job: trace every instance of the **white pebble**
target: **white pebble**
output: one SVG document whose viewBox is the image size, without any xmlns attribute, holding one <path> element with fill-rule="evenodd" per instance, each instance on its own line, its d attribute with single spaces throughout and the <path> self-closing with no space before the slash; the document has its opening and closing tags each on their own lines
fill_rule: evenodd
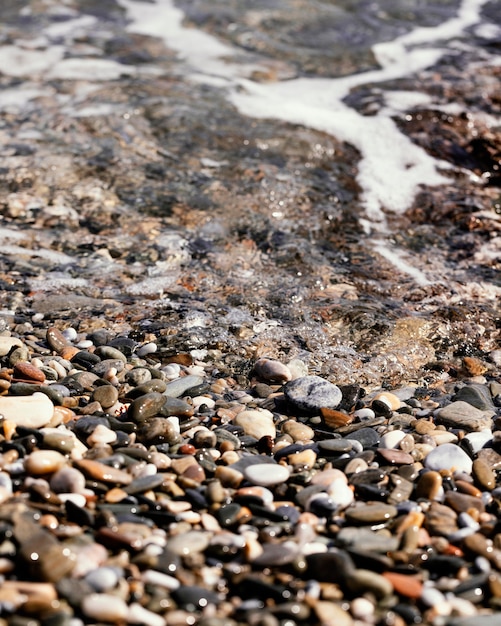
<svg viewBox="0 0 501 626">
<path fill-rule="evenodd" d="M 74 328 L 70 327 L 66 329 L 65 328 L 62 332 L 63 337 L 64 336 L 67 341 L 74 342 L 77 338 L 78 335 L 76 330 Z"/>
<path fill-rule="evenodd" d="M 57 374 L 59 379 L 64 378 L 66 375 L 66 371 L 62 364 L 56 360 L 52 360 L 47 363 L 48 366 L 54 370 Z"/>
<path fill-rule="evenodd" d="M 197 408 L 203 405 L 207 405 L 206 406 L 211 409 L 214 408 L 215 404 L 215 400 L 209 397 L 205 396 L 197 396 L 193 398 L 192 399 L 192 403 L 194 408 Z"/>
<path fill-rule="evenodd" d="M 90 340 L 80 340 L 75 346 L 79 348 L 85 350 L 93 346 L 93 342 Z"/>
<path fill-rule="evenodd" d="M 158 348 L 157 344 L 153 342 L 150 342 L 143 345 L 137 350 L 137 354 L 139 357 L 143 357 L 149 354 L 155 353 L 156 352 Z"/>
<path fill-rule="evenodd" d="M 151 585 L 163 587 L 172 591 L 178 589 L 180 586 L 180 582 L 176 578 L 155 570 L 150 569 L 143 572 L 141 577 L 143 582 Z"/>
<path fill-rule="evenodd" d="M 278 464 L 260 463 L 258 464 L 250 465 L 244 469 L 244 474 L 245 478 L 255 485 L 266 486 L 271 486 L 285 482 L 289 477 L 289 471 L 287 467 Z"/>
<path fill-rule="evenodd" d="M 352 489 L 346 484 L 346 480 L 340 479 L 336 479 L 328 486 L 327 493 L 336 504 L 341 507 L 347 507 L 353 502 L 354 498 L 354 493 Z"/>
<path fill-rule="evenodd" d="M 168 380 L 173 380 L 178 378 L 180 374 L 181 369 L 179 364 L 175 363 L 171 363 L 162 368 L 162 370 Z"/>
<path fill-rule="evenodd" d="M 97 592 L 103 592 L 114 588 L 117 584 L 119 579 L 116 569 L 109 567 L 100 567 L 89 572 L 85 578 L 86 582 Z"/>
<path fill-rule="evenodd" d="M 374 612 L 374 604 L 366 598 L 362 597 L 358 597 L 353 600 L 351 604 L 351 612 L 353 616 L 357 619 L 365 620 L 373 616 Z"/>
<path fill-rule="evenodd" d="M 472 460 L 460 447 L 453 444 L 448 443 L 436 447 L 426 456 L 424 464 L 427 468 L 438 471 L 443 470 L 452 470 L 465 472 L 471 475 L 472 467 Z"/>
<path fill-rule="evenodd" d="M 57 495 L 61 501 L 64 502 L 70 501 L 77 506 L 81 508 L 85 507 L 87 501 L 84 495 L 77 493 L 61 493 Z"/>
<path fill-rule="evenodd" d="M 144 608 L 138 603 L 132 603 L 129 607 L 127 622 L 133 624 L 146 624 L 149 626 L 165 626 L 166 622 L 165 618 Z"/>
<path fill-rule="evenodd" d="M 375 417 L 375 412 L 371 409 L 367 407 L 358 410 L 354 412 L 354 416 L 362 420 L 367 419 L 371 419 Z"/>
<path fill-rule="evenodd" d="M 84 597 L 81 607 L 83 612 L 87 617 L 94 618 L 101 621 L 117 622 L 126 620 L 128 613 L 128 607 L 125 601 L 118 597 L 110 594 L 102 594 L 94 593 Z"/>
<path fill-rule="evenodd" d="M 405 436 L 406 432 L 399 430 L 394 430 L 386 433 L 382 436 L 379 445 L 380 448 L 391 449 L 396 449 L 399 445 L 402 440 Z"/>
<path fill-rule="evenodd" d="M 98 424 L 95 428 L 91 435 L 87 438 L 87 442 L 89 446 L 93 446 L 97 444 L 108 444 L 113 443 L 117 440 L 117 436 L 116 432 L 110 429 L 103 424 Z"/>
</svg>

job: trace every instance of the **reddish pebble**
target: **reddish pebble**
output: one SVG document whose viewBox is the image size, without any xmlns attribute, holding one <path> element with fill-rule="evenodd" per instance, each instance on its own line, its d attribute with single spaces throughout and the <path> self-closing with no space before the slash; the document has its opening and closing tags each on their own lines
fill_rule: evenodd
<svg viewBox="0 0 501 626">
<path fill-rule="evenodd" d="M 27 362 L 19 362 L 15 364 L 13 374 L 13 379 L 20 381 L 38 383 L 43 383 L 45 380 L 45 375 L 43 371 Z"/>
<path fill-rule="evenodd" d="M 179 447 L 178 452 L 180 454 L 194 455 L 196 451 L 196 448 L 191 444 L 184 444 Z"/>
<path fill-rule="evenodd" d="M 386 579 L 390 581 L 396 593 L 407 598 L 418 599 L 421 597 L 423 589 L 423 585 L 421 581 L 415 577 L 394 572 L 384 572 L 383 575 Z"/>
</svg>

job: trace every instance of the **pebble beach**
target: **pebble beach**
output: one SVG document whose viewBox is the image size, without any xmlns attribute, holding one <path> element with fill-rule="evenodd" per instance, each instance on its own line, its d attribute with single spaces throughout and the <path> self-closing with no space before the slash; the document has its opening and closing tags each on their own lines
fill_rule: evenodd
<svg viewBox="0 0 501 626">
<path fill-rule="evenodd" d="M 349 1 L 229 3 L 216 0 L 31 0 L 23 4 L 8 0 L 0 5 L 0 419 L 0 626 L 408 626 L 498 626 L 501 620 L 501 326 L 500 11 L 496 0 L 444 0 L 440 2 Z"/>
<path fill-rule="evenodd" d="M 414 386 L 367 390 L 355 384 L 340 386 L 309 372 L 300 358 L 286 363 L 262 357 L 255 361 L 246 382 L 222 375 L 212 363 L 182 356 L 158 359 L 157 342 L 152 333 L 140 341 L 102 329 L 87 333 L 44 326 L 41 322 L 19 324 L 1 333 L 0 412 L 2 416 L 1 488 L 0 603 L 5 624 L 58 624 L 75 626 L 92 623 L 225 626 L 305 624 L 360 625 L 431 624 L 457 626 L 496 624 L 501 600 L 501 545 L 498 474 L 501 463 L 498 433 L 500 407 L 499 350 L 487 361 L 465 357 L 461 370 L 433 389 Z"/>
</svg>

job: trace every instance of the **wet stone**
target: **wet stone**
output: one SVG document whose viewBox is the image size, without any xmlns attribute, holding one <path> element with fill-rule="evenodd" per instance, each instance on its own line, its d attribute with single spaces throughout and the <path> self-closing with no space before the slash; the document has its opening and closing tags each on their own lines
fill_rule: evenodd
<svg viewBox="0 0 501 626">
<path fill-rule="evenodd" d="M 472 473 L 476 481 L 480 486 L 482 488 L 491 491 L 496 485 L 496 477 L 493 471 L 489 465 L 482 458 L 478 458 L 473 461 L 472 469 Z"/>
<path fill-rule="evenodd" d="M 129 407 L 127 413 L 129 419 L 135 422 L 141 422 L 151 417 L 158 415 L 165 401 L 165 397 L 159 392 L 150 392 L 134 400 Z"/>
<path fill-rule="evenodd" d="M 490 392 L 487 386 L 476 384 L 469 384 L 460 389 L 453 398 L 454 401 L 463 401 L 473 406 L 481 411 L 494 411 L 495 409 Z"/>
<path fill-rule="evenodd" d="M 378 446 L 380 442 L 380 437 L 376 431 L 372 428 L 367 427 L 363 427 L 349 434 L 349 439 L 352 440 L 358 441 L 363 447 L 365 449 Z"/>
<path fill-rule="evenodd" d="M 374 502 L 369 502 L 362 506 L 353 506 L 345 510 L 345 516 L 348 521 L 352 523 L 364 524 L 379 523 L 388 521 L 397 515 L 398 511 L 396 507 L 382 503 Z"/>
<path fill-rule="evenodd" d="M 203 609 L 209 605 L 218 605 L 221 600 L 219 595 L 215 592 L 203 587 L 193 586 L 182 586 L 175 590 L 174 590 L 172 594 L 177 604 L 187 611 L 197 611 Z"/>
<path fill-rule="evenodd" d="M 118 390 L 114 387 L 110 385 L 103 385 L 96 388 L 94 391 L 92 396 L 94 401 L 96 401 L 105 409 L 112 407 L 118 400 Z"/>
<path fill-rule="evenodd" d="M 61 331 L 54 327 L 49 327 L 46 334 L 46 339 L 48 344 L 50 348 L 59 354 L 63 351 L 64 348 L 71 346 L 71 344 L 64 336 Z"/>
<path fill-rule="evenodd" d="M 184 377 L 179 378 L 168 383 L 164 392 L 163 392 L 165 396 L 173 397 L 177 398 L 187 394 L 192 390 L 202 384 L 204 380 L 201 376 L 193 375 L 189 375 Z"/>
<path fill-rule="evenodd" d="M 377 450 L 379 456 L 382 460 L 383 464 L 396 465 L 409 465 L 413 463 L 414 459 L 411 455 L 407 453 L 402 450 L 381 448 Z"/>
<path fill-rule="evenodd" d="M 342 394 L 340 388 L 324 379 L 317 376 L 305 376 L 288 382 L 284 387 L 284 393 L 286 398 L 291 405 L 296 408 L 307 413 L 319 413 L 320 409 L 324 407 L 334 409 L 339 405 L 342 399 Z"/>
<path fill-rule="evenodd" d="M 462 449 L 455 445 L 446 443 L 435 448 L 429 452 L 425 459 L 424 463 L 427 468 L 438 471 L 443 470 L 461 471 L 470 474 L 472 470 L 472 460 Z"/>
<path fill-rule="evenodd" d="M 435 500 L 443 493 L 442 482 L 442 477 L 440 473 L 436 471 L 428 471 L 422 473 L 417 482 L 416 487 L 416 498 L 422 498 L 431 500 Z"/>
<path fill-rule="evenodd" d="M 398 537 L 386 535 L 372 530 L 366 527 L 354 527 L 348 526 L 340 530 L 336 537 L 336 544 L 341 547 L 348 549 L 353 548 L 360 552 L 384 554 L 397 550 L 399 546 L 400 541 Z"/>
<path fill-rule="evenodd" d="M 488 410 L 484 411 L 479 409 L 465 401 L 460 400 L 452 403 L 436 411 L 435 416 L 435 420 L 437 424 L 442 424 L 450 428 L 461 428 L 470 431 L 480 431 L 492 426 L 492 418 L 494 414 L 494 410 Z"/>
</svg>

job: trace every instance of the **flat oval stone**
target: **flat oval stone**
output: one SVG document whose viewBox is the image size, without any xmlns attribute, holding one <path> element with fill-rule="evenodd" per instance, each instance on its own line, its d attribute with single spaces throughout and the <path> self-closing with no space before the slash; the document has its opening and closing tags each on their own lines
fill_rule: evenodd
<svg viewBox="0 0 501 626">
<path fill-rule="evenodd" d="M 19 380 L 32 381 L 38 383 L 42 383 L 45 381 L 46 377 L 43 371 L 39 368 L 29 363 L 20 361 L 14 366 L 13 373 L 13 378 Z"/>
<path fill-rule="evenodd" d="M 414 462 L 414 458 L 408 453 L 401 450 L 396 449 L 378 448 L 378 454 L 383 460 L 384 464 L 397 465 L 409 465 Z"/>
<path fill-rule="evenodd" d="M 319 449 L 324 452 L 330 452 L 334 454 L 341 454 L 350 452 L 353 448 L 353 444 L 349 440 L 343 439 L 325 439 L 318 441 Z"/>
<path fill-rule="evenodd" d="M 265 358 L 259 358 L 254 365 L 254 371 L 258 377 L 266 381 L 275 382 L 286 382 L 291 380 L 292 376 L 290 369 L 279 361 Z"/>
<path fill-rule="evenodd" d="M 465 401 L 459 400 L 439 409 L 435 413 L 435 422 L 450 428 L 460 428 L 469 431 L 479 431 L 492 427 L 492 418 L 495 413 L 494 410 L 482 411 Z"/>
<path fill-rule="evenodd" d="M 25 458 L 25 470 L 32 475 L 41 475 L 54 472 L 64 467 L 67 463 L 66 457 L 54 450 L 34 450 L 29 456 Z"/>
<path fill-rule="evenodd" d="M 393 591 L 393 586 L 390 580 L 375 572 L 363 569 L 356 569 L 346 582 L 348 589 L 356 594 L 372 593 L 376 598 L 381 599 L 391 595 Z"/>
<path fill-rule="evenodd" d="M 94 593 L 86 596 L 82 599 L 81 609 L 85 616 L 104 622 L 110 622 L 114 623 L 121 622 L 125 622 L 128 614 L 128 606 L 126 602 L 116 595 Z"/>
<path fill-rule="evenodd" d="M 243 471 L 244 477 L 253 484 L 265 487 L 282 483 L 287 481 L 289 477 L 289 470 L 284 465 L 265 463 L 257 463 L 246 467 Z"/>
<path fill-rule="evenodd" d="M 135 422 L 140 422 L 145 420 L 150 417 L 157 416 L 165 401 L 165 396 L 158 392 L 150 392 L 133 400 L 129 407 L 127 414 L 129 419 L 133 420 Z"/>
<path fill-rule="evenodd" d="M 86 482 L 84 475 L 77 469 L 73 467 L 63 467 L 54 473 L 50 481 L 50 488 L 56 493 L 84 493 Z"/>
<path fill-rule="evenodd" d="M 186 556 L 190 554 L 203 552 L 208 546 L 210 542 L 210 536 L 208 533 L 193 530 L 173 536 L 167 540 L 166 547 L 172 553 L 182 556 Z"/>
<path fill-rule="evenodd" d="M 251 561 L 254 567 L 280 567 L 291 563 L 296 559 L 300 552 L 299 545 L 292 541 L 286 541 L 280 543 L 270 544 L 272 543 L 266 544 L 265 549 L 262 554 Z"/>
<path fill-rule="evenodd" d="M 108 483 L 112 483 L 126 485 L 130 484 L 132 480 L 132 476 L 128 473 L 122 470 L 112 467 L 91 459 L 82 459 L 74 462 L 75 466 L 88 476 L 96 480 Z"/>
<path fill-rule="evenodd" d="M 17 426 L 21 426 L 29 428 L 40 428 L 47 425 L 52 419 L 54 412 L 54 406 L 48 396 L 40 392 L 36 392 L 32 395 L 28 396 L 0 396 L 0 415 Z"/>
<path fill-rule="evenodd" d="M 111 408 L 118 400 L 118 390 L 114 386 L 110 385 L 101 385 L 94 390 L 92 396 L 93 400 L 99 402 L 103 409 Z"/>
<path fill-rule="evenodd" d="M 459 471 L 471 474 L 473 461 L 461 448 L 456 445 L 446 443 L 435 448 L 429 452 L 425 459 L 424 463 L 427 468 L 438 471 L 442 470 Z"/>
<path fill-rule="evenodd" d="M 281 425 L 282 432 L 291 436 L 294 441 L 308 441 L 313 439 L 315 435 L 314 430 L 309 426 L 300 422 L 293 420 L 287 420 Z"/>
<path fill-rule="evenodd" d="M 473 475 L 476 481 L 483 489 L 490 490 L 494 489 L 496 485 L 496 477 L 493 471 L 489 465 L 481 458 L 478 458 L 473 461 L 472 470 Z"/>
<path fill-rule="evenodd" d="M 64 336 L 61 331 L 55 327 L 49 327 L 46 334 L 46 339 L 48 344 L 51 349 L 59 354 L 66 348 L 71 346 L 71 344 Z"/>
<path fill-rule="evenodd" d="M 345 516 L 348 521 L 354 523 L 368 524 L 375 523 L 381 523 L 393 518 L 398 514 L 398 509 L 394 506 L 378 502 L 370 502 L 360 506 L 356 506 L 350 507 L 345 510 Z"/>
<path fill-rule="evenodd" d="M 258 440 L 266 436 L 273 438 L 275 438 L 276 430 L 273 418 L 273 414 L 269 411 L 265 409 L 255 409 L 253 410 L 245 410 L 238 413 L 234 420 L 234 423 L 242 428 L 246 435 L 250 435 Z"/>
<path fill-rule="evenodd" d="M 190 375 L 178 378 L 168 383 L 164 392 L 163 392 L 165 396 L 174 397 L 179 397 L 184 395 L 189 392 L 189 390 L 199 386 L 204 382 L 204 378 L 200 376 L 196 375 Z"/>
<path fill-rule="evenodd" d="M 324 407 L 334 409 L 341 403 L 342 397 L 342 392 L 336 385 L 318 376 L 313 375 L 311 376 L 305 376 L 288 382 L 284 388 L 284 394 L 289 403 L 299 410 L 309 413 L 319 413 L 320 409 Z"/>
<path fill-rule="evenodd" d="M 352 440 L 359 441 L 362 445 L 364 449 L 372 447 L 378 446 L 380 441 L 380 437 L 378 433 L 373 428 L 369 427 L 363 427 L 349 434 L 349 439 Z"/>
</svg>

